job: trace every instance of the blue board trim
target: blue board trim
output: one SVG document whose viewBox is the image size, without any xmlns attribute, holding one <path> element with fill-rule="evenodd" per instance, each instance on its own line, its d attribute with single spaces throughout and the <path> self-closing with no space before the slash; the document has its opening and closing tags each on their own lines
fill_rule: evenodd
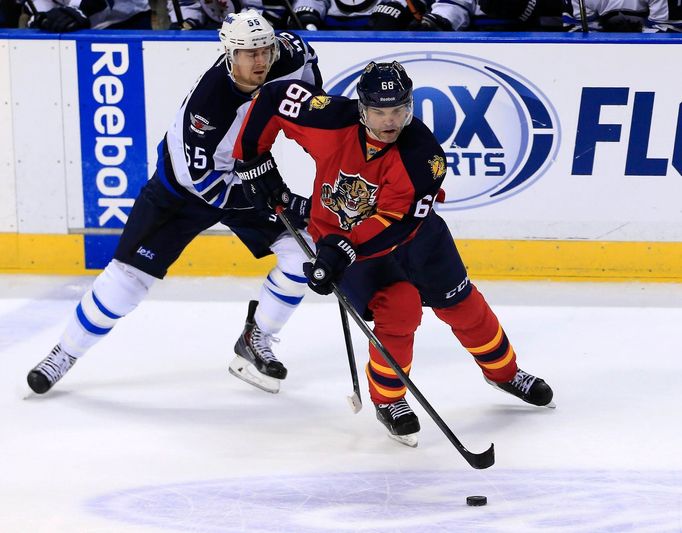
<svg viewBox="0 0 682 533">
<path fill-rule="evenodd" d="M 377 42 L 474 43 L 551 43 L 574 44 L 673 44 L 682 45 L 682 34 L 652 33 L 602 33 L 594 32 L 586 34 L 575 32 L 442 32 L 435 33 L 407 32 L 335 31 L 317 31 L 313 32 L 297 30 L 300 35 L 310 42 Z M 21 40 L 38 40 L 109 41 L 114 40 L 122 42 L 137 41 L 163 41 L 200 42 L 212 41 L 219 42 L 216 30 L 196 30 L 191 32 L 172 30 L 86 30 L 65 34 L 52 34 L 30 29 L 2 29 L 0 33 L 0 39 Z"/>
</svg>

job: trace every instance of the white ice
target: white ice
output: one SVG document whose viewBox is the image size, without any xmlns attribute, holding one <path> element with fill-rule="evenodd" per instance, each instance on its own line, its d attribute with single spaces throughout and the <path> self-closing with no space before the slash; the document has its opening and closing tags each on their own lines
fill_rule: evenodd
<svg viewBox="0 0 682 533">
<path fill-rule="evenodd" d="M 344 399 L 352 390 L 336 303 L 330 298 L 310 297 L 281 334 L 276 350 L 290 371 L 277 396 L 257 390 L 227 374 L 227 366 L 246 311 L 246 301 L 257 294 L 258 281 L 233 278 L 194 279 L 173 278 L 157 284 L 147 300 L 77 364 L 55 388 L 43 397 L 27 393 L 25 373 L 50 351 L 72 309 L 93 278 L 0 276 L 0 532 L 149 532 L 176 531 L 387 532 L 682 531 L 682 432 L 679 412 L 682 405 L 682 284 L 479 282 L 515 346 L 522 368 L 545 378 L 555 390 L 556 410 L 534 408 L 491 388 L 446 327 L 427 309 L 416 340 L 412 379 L 465 446 L 476 453 L 495 443 L 496 464 L 488 470 L 472 470 L 413 397 L 407 396 L 422 422 L 418 449 L 407 448 L 387 438 L 368 399 L 364 371 L 367 342 L 352 325 L 365 407 L 354 416 Z M 486 507 L 466 507 L 466 495 L 487 495 Z"/>
</svg>

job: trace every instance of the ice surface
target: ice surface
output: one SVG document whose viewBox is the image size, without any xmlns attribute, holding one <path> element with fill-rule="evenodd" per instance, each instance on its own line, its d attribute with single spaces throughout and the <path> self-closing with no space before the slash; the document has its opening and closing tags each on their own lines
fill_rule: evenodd
<svg viewBox="0 0 682 533">
<path fill-rule="evenodd" d="M 27 371 L 50 351 L 72 309 L 93 278 L 0 276 L 0 532 L 35 532 L 280 531 L 284 532 L 577 531 L 682 531 L 682 430 L 680 426 L 682 363 L 682 284 L 478 283 L 496 311 L 518 353 L 521 368 L 545 378 L 555 389 L 556 410 L 534 408 L 491 388 L 446 327 L 427 309 L 416 339 L 412 379 L 459 438 L 471 451 L 481 451 L 494 441 L 498 462 L 485 472 L 472 470 L 412 397 L 411 403 L 422 422 L 419 447 L 411 450 L 387 438 L 370 405 L 362 366 L 359 371 L 365 408 L 354 416 L 344 399 L 352 390 L 335 300 L 314 296 L 305 301 L 281 335 L 276 351 L 290 371 L 279 395 L 266 394 L 228 375 L 227 367 L 246 312 L 246 301 L 256 295 L 259 281 L 234 278 L 172 278 L 157 285 L 148 299 L 78 363 L 50 394 L 30 395 L 24 381 Z M 366 361 L 366 341 L 352 324 L 359 364 Z M 489 497 L 486 507 L 466 507 L 465 498 L 476 493 Z"/>
</svg>

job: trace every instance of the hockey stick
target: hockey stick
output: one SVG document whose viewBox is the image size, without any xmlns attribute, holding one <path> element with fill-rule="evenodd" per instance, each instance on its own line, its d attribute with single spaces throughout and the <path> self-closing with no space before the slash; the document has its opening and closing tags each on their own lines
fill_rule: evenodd
<svg viewBox="0 0 682 533">
<path fill-rule="evenodd" d="M 348 359 L 353 386 L 353 394 L 346 397 L 353 413 L 357 414 L 362 408 L 362 403 L 359 386 L 359 383 L 352 339 L 349 327 L 348 317 L 345 308 L 339 300 L 339 309 L 341 317 L 342 326 Z M 314 259 L 315 255 L 301 234 L 291 223 L 283 212 L 282 208 L 278 208 L 277 213 L 289 232 L 294 238 L 310 260 Z"/>
<path fill-rule="evenodd" d="M 297 29 L 305 30 L 307 28 L 304 28 L 298 16 L 294 10 L 290 1 L 288 0 L 283 0 L 286 8 L 289 12 L 292 18 L 297 27 Z"/>
<path fill-rule="evenodd" d="M 493 443 L 486 451 L 479 453 L 470 452 L 459 440 L 402 369 L 350 303 L 346 297 L 339 289 L 336 283 L 332 283 L 333 292 L 342 307 L 349 314 L 371 343 L 381 354 L 389 365 L 397 375 L 401 381 L 412 394 L 466 461 L 475 469 L 484 469 L 493 465 L 495 460 Z M 312 259 L 315 255 L 300 233 L 292 224 L 284 212 L 283 207 L 278 207 L 276 211 L 279 218 L 284 224 L 289 232 L 296 240 L 308 257 Z"/>
<path fill-rule="evenodd" d="M 30 13 L 29 12 L 30 15 L 35 17 L 39 12 L 36 7 L 33 1 L 31 0 L 23 0 L 23 4 L 27 7 L 27 9 Z"/>
<path fill-rule="evenodd" d="M 184 19 L 181 10 L 179 2 L 179 0 L 172 0 L 173 9 L 177 20 L 176 21 L 179 27 L 182 27 L 183 22 L 184 24 Z"/>
<path fill-rule="evenodd" d="M 353 386 L 353 394 L 346 397 L 355 415 L 362 409 L 362 403 L 361 399 L 357 369 L 352 341 L 352 337 L 350 332 L 347 312 L 339 300 L 339 309 L 348 359 Z M 313 259 L 313 257 L 309 257 L 309 259 Z"/>
<path fill-rule="evenodd" d="M 589 28 L 587 20 L 585 2 L 585 0 L 578 0 L 580 17 L 581 21 L 581 26 L 582 32 L 586 34 L 589 32 Z"/>
</svg>

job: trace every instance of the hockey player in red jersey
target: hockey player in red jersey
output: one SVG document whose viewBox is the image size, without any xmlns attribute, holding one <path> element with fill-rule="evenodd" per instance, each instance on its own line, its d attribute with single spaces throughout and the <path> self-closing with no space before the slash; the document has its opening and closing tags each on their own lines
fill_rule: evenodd
<svg viewBox="0 0 682 533">
<path fill-rule="evenodd" d="M 412 82 L 400 63 L 368 63 L 357 86 L 359 101 L 329 95 L 310 85 L 290 81 L 267 85 L 250 106 L 235 146 L 236 169 L 248 197 L 258 210 L 285 203 L 290 194 L 269 151 L 280 129 L 300 145 L 315 159 L 317 172 L 314 184 L 309 232 L 317 243 L 317 253 L 314 262 L 303 265 L 310 287 L 319 294 L 330 294 L 332 282 L 337 282 L 358 312 L 373 320 L 375 333 L 406 373 L 411 369 L 414 334 L 421 321 L 422 305 L 431 307 L 474 358 L 488 383 L 533 405 L 553 407 L 551 388 L 542 380 L 518 368 L 515 352 L 493 311 L 469 279 L 446 223 L 432 208 L 439 197 L 446 169 L 444 152 L 430 130 L 413 115 Z M 371 344 L 366 370 L 370 392 L 379 419 L 397 440 L 415 447 L 420 422 L 404 398 L 407 389 Z"/>
</svg>

